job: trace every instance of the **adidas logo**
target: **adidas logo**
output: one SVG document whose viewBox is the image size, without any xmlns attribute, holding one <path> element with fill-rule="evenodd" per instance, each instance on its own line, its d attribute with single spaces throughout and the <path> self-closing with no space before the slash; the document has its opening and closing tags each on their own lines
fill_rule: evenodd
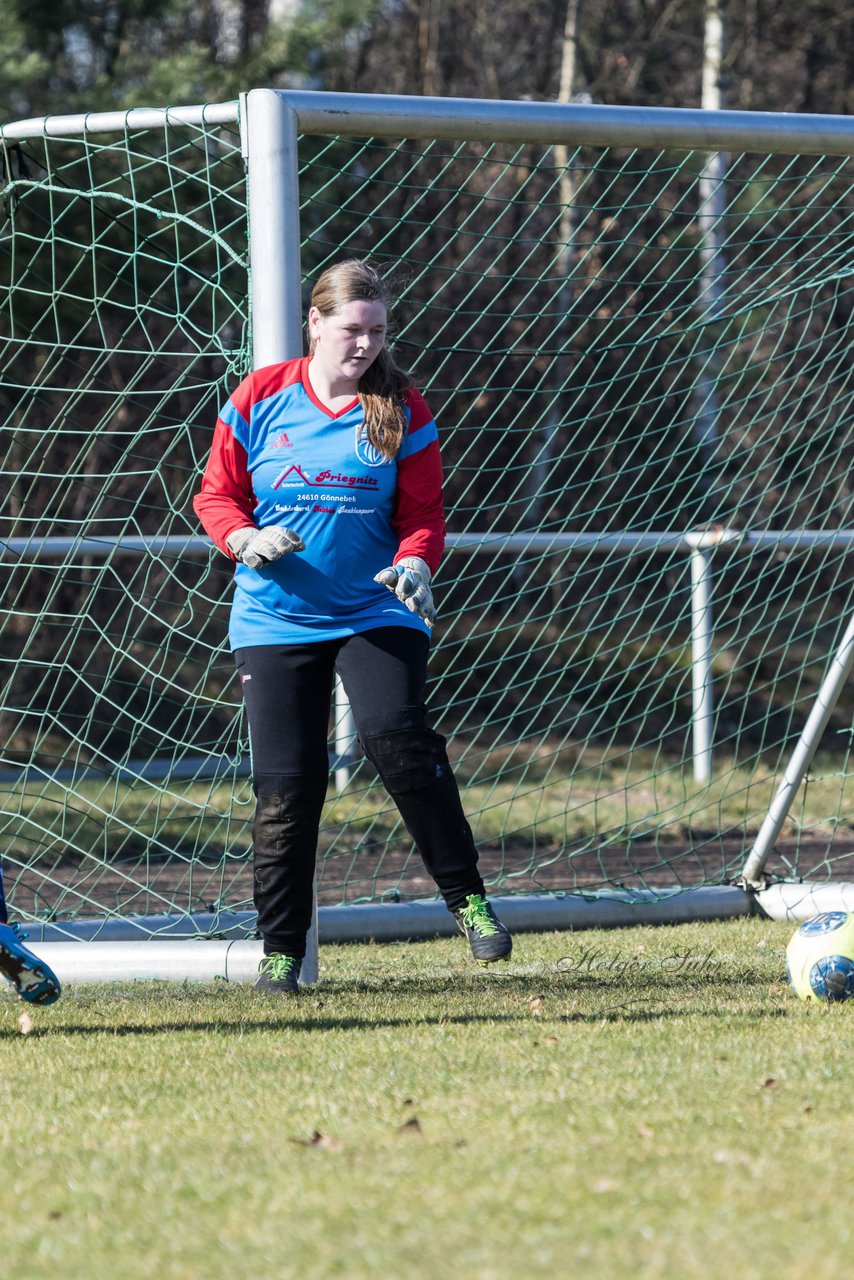
<svg viewBox="0 0 854 1280">
<path fill-rule="evenodd" d="M 289 439 L 286 432 L 282 432 L 273 442 L 273 447 L 277 448 L 292 447 L 292 443 Z"/>
</svg>

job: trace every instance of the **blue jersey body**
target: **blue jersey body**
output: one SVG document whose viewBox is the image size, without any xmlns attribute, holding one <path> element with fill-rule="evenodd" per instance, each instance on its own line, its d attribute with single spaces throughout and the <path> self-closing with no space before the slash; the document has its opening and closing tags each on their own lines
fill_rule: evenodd
<svg viewBox="0 0 854 1280">
<path fill-rule="evenodd" d="M 408 407 L 410 427 L 396 459 L 386 459 L 367 441 L 363 411 L 358 400 L 335 415 L 316 400 L 304 371 L 306 360 L 282 365 L 280 378 L 248 378 L 223 407 L 201 497 L 215 525 L 218 499 L 228 507 L 236 501 L 257 526 L 283 525 L 300 534 L 306 550 L 288 555 L 259 571 L 237 563 L 229 635 L 231 649 L 263 644 L 290 644 L 333 639 L 389 624 L 427 630 L 424 623 L 373 577 L 400 555 L 401 531 L 396 523 L 400 468 L 437 442 L 436 424 L 422 410 L 414 423 Z M 220 534 L 229 520 L 222 514 Z"/>
</svg>

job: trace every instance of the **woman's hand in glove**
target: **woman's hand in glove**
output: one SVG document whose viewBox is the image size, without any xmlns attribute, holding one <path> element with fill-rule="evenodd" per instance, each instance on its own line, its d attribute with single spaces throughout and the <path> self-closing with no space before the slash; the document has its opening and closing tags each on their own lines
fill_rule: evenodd
<svg viewBox="0 0 854 1280">
<path fill-rule="evenodd" d="M 233 531 L 226 539 L 226 544 L 236 559 L 251 569 L 260 569 L 290 553 L 303 551 L 305 547 L 303 540 L 291 530 L 283 526 L 269 526 L 259 530 L 254 527 L 246 527 Z"/>
<path fill-rule="evenodd" d="M 388 587 L 406 606 L 411 612 L 416 613 L 431 629 L 436 619 L 436 613 L 430 587 L 431 573 L 427 564 L 418 557 L 404 557 L 394 565 L 382 570 L 375 576 L 374 581 Z"/>
</svg>

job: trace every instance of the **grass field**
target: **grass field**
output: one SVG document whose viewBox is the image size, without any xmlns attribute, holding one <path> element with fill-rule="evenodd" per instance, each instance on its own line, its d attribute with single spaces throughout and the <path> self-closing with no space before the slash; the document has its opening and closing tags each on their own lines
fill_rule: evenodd
<svg viewBox="0 0 854 1280">
<path fill-rule="evenodd" d="M 849 1109 L 854 1006 L 801 1006 L 783 981 L 783 951 L 792 926 L 746 920 L 711 924 L 518 937 L 512 963 L 495 971 L 472 967 L 460 941 L 322 948 L 322 983 L 297 1001 L 272 1002 L 241 986 L 144 984 L 70 989 L 56 1007 L 32 1012 L 33 1029 L 22 1035 L 17 1001 L 0 997 L 0 1096 L 4 1116 L 2 1222 L 4 1272 L 28 1280 L 60 1276 L 214 1280 L 232 1276 L 476 1278 L 583 1276 L 829 1280 L 848 1273 L 852 1249 L 850 1186 L 854 1141 Z"/>
</svg>

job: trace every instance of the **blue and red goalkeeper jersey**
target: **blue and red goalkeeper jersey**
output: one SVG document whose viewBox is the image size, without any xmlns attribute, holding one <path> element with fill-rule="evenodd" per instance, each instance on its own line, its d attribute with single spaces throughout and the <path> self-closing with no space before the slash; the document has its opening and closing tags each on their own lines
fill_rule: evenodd
<svg viewBox="0 0 854 1280">
<path fill-rule="evenodd" d="M 332 414 L 316 397 L 306 374 L 310 356 L 257 370 L 239 384 L 220 412 L 202 486 L 192 505 L 214 543 L 233 559 L 225 543 L 229 534 L 245 526 L 285 525 L 303 537 L 305 551 L 291 554 L 259 571 L 237 563 L 229 636 L 232 648 L 339 638 L 384 625 L 403 625 L 426 631 L 426 625 L 386 588 L 373 582 L 374 574 L 405 556 L 418 556 L 436 571 L 444 543 L 442 473 L 436 425 L 420 393 L 412 387 L 406 394 L 408 428 L 396 459 L 385 460 L 368 440 L 359 400 Z"/>
</svg>

